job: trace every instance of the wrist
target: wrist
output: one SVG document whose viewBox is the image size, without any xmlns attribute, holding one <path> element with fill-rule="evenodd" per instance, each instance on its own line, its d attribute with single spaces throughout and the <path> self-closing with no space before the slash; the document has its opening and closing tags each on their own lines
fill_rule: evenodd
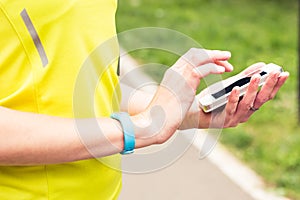
<svg viewBox="0 0 300 200">
<path fill-rule="evenodd" d="M 118 112 L 116 113 L 112 113 L 110 117 L 115 120 L 119 121 L 120 124 L 122 128 L 123 136 L 123 150 L 119 153 L 124 154 L 130 154 L 134 152 L 135 146 L 135 137 L 134 126 L 130 117 L 128 113 L 126 112 Z"/>
<path fill-rule="evenodd" d="M 151 117 L 147 114 L 147 110 L 143 112 L 133 116 L 131 116 L 131 120 L 132 120 L 134 126 L 135 134 L 136 141 L 135 148 L 140 148 L 148 146 L 155 144 L 157 144 L 156 140 L 156 136 L 151 130 L 152 122 Z"/>
<path fill-rule="evenodd" d="M 195 97 L 194 101 L 185 117 L 185 118 L 179 128 L 179 130 L 192 129 L 194 128 L 199 129 L 205 129 L 209 127 L 211 115 L 210 113 L 204 113 L 200 107 L 198 100 Z"/>
</svg>

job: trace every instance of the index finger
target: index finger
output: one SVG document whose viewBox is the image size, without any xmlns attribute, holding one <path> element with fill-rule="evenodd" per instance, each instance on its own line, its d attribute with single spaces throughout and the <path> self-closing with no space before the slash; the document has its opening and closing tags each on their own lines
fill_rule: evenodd
<svg viewBox="0 0 300 200">
<path fill-rule="evenodd" d="M 215 50 L 206 50 L 206 52 L 209 57 L 208 62 L 224 61 L 225 61 L 231 58 L 231 52 L 227 51 Z"/>
<path fill-rule="evenodd" d="M 208 50 L 197 48 L 192 48 L 182 56 L 176 63 L 176 65 L 182 65 L 187 64 L 191 65 L 195 68 L 205 64 L 212 63 L 216 64 L 225 68 L 225 71 L 232 71 L 233 66 L 226 63 L 225 64 L 221 62 L 221 63 L 217 61 L 226 61 L 231 57 L 231 53 L 229 51 L 213 50 Z"/>
<path fill-rule="evenodd" d="M 254 72 L 255 72 L 260 69 L 266 65 L 264 62 L 260 62 L 256 63 L 248 67 L 239 74 L 245 75 L 248 75 Z"/>
</svg>

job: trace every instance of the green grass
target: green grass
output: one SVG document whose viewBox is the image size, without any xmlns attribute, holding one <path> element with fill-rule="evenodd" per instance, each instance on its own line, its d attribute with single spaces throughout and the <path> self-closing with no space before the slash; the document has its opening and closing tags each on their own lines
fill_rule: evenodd
<svg viewBox="0 0 300 200">
<path fill-rule="evenodd" d="M 150 0 L 145 1 L 137 0 L 120 0 L 117 16 L 117 24 L 119 32 L 139 27 L 163 27 L 173 29 L 188 35 L 204 47 L 208 49 L 217 49 L 230 50 L 232 54 L 231 62 L 235 67 L 234 73 L 237 73 L 249 65 L 259 61 L 273 62 L 283 66 L 292 75 L 273 101 L 265 105 L 246 123 L 236 128 L 223 130 L 221 140 L 232 152 L 251 166 L 259 174 L 264 177 L 269 186 L 279 193 L 300 200 L 300 129 L 297 125 L 297 16 L 297 0 L 285 1 L 281 0 L 254 0 L 250 1 L 244 0 L 168 0 L 164 1 Z M 143 63 L 155 62 L 170 66 L 174 63 L 178 56 L 162 51 L 150 49 L 136 51 L 131 54 Z M 163 74 L 163 70 L 148 68 L 147 72 L 159 81 Z M 227 74 L 224 78 L 231 75 Z M 201 88 L 206 86 L 202 84 Z"/>
</svg>

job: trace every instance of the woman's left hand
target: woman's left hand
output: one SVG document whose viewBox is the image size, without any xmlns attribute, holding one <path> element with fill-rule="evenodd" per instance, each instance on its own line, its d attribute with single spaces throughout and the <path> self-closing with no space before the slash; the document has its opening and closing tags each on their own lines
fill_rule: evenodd
<svg viewBox="0 0 300 200">
<path fill-rule="evenodd" d="M 237 87 L 233 89 L 229 97 L 228 102 L 223 110 L 218 112 L 214 111 L 210 113 L 205 113 L 200 109 L 199 104 L 196 97 L 194 103 L 181 126 L 180 129 L 197 128 L 221 128 L 234 127 L 241 123 L 247 122 L 251 115 L 256 111 L 264 104 L 269 101 L 273 99 L 281 87 L 285 82 L 289 76 L 289 72 L 278 73 L 280 72 L 272 72 L 260 90 L 259 91 L 259 87 L 260 75 L 256 75 L 252 76 L 249 86 L 245 94 L 240 101 L 239 94 L 239 88 Z M 265 66 L 265 63 L 257 63 L 252 65 L 238 75 L 245 75 Z M 203 96 L 207 91 L 204 90 L 198 95 Z"/>
</svg>

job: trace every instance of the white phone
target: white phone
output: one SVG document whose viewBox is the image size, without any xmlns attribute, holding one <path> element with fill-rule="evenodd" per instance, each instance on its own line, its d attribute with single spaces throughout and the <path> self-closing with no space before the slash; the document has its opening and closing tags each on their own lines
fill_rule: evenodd
<svg viewBox="0 0 300 200">
<path fill-rule="evenodd" d="M 211 85 L 207 88 L 209 94 L 207 94 L 202 97 L 197 96 L 200 106 L 204 112 L 210 112 L 224 105 L 228 102 L 228 97 L 235 86 L 239 86 L 240 88 L 240 96 L 243 96 L 246 92 L 247 88 L 249 85 L 251 78 L 254 74 L 259 74 L 261 75 L 261 79 L 259 85 L 260 86 L 262 86 L 272 71 L 277 71 L 281 73 L 283 72 L 283 71 L 282 67 L 272 63 L 270 63 L 258 70 L 253 72 L 252 73 L 245 76 L 239 76 L 232 78 L 227 79 L 224 81 L 220 81 Z"/>
</svg>

